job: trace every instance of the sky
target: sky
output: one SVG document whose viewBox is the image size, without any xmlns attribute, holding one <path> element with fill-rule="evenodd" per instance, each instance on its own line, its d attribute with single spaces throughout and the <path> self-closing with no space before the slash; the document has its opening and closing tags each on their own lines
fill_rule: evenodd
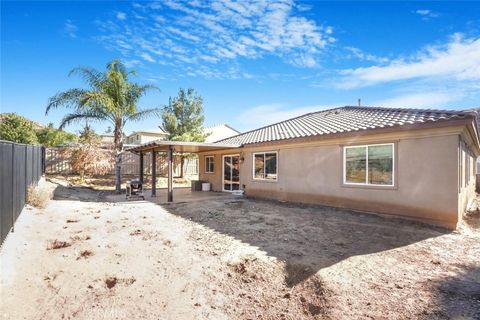
<svg viewBox="0 0 480 320">
<path fill-rule="evenodd" d="M 187 1 L 164 0 L 159 2 L 97 1 L 72 2 L 62 1 L 1 1 L 1 112 L 15 112 L 38 122 L 59 124 L 67 109 L 57 109 L 45 116 L 45 110 L 49 97 L 62 90 L 87 86 L 77 77 L 67 75 L 73 67 L 88 66 L 102 71 L 110 60 L 118 58 L 137 73 L 133 81 L 157 86 L 161 91 L 148 93 L 139 103 L 141 108 L 166 106 L 170 96 L 175 96 L 180 88 L 193 88 L 203 97 L 206 126 L 226 123 L 239 130 L 245 131 L 310 112 L 338 106 L 355 105 L 360 97 L 362 105 L 392 107 L 451 109 L 457 110 L 480 107 L 480 3 L 475 1 L 459 2 L 339 1 L 335 2 L 282 0 L 276 1 L 191 0 Z M 127 125 L 126 131 L 155 129 L 162 122 L 158 117 Z M 108 123 L 93 123 L 98 133 L 106 130 Z M 77 132 L 85 123 L 80 123 L 67 127 L 68 131 Z"/>
</svg>

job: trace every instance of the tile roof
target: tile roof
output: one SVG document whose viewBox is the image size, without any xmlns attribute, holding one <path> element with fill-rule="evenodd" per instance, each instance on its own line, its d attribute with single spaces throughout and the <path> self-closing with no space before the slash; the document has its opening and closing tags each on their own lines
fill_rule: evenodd
<svg viewBox="0 0 480 320">
<path fill-rule="evenodd" d="M 310 113 L 244 133 L 218 141 L 219 143 L 238 144 L 242 145 L 280 140 L 299 138 L 348 132 L 355 132 L 372 129 L 421 124 L 473 117 L 472 112 L 453 111 L 441 110 L 371 107 L 346 106 L 342 107 Z"/>
</svg>

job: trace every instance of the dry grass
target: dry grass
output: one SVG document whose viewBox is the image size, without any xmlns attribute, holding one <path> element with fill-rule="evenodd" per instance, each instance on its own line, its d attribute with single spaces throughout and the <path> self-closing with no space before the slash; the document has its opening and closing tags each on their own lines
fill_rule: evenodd
<svg viewBox="0 0 480 320">
<path fill-rule="evenodd" d="M 80 258 L 85 258 L 85 259 L 93 255 L 93 252 L 89 250 L 82 250 L 77 258 L 77 260 L 82 259 Z"/>
<path fill-rule="evenodd" d="M 45 207 L 49 201 L 53 197 L 53 193 L 51 189 L 45 184 L 32 184 L 28 187 L 27 192 L 27 204 L 37 208 L 45 208 Z"/>
<path fill-rule="evenodd" d="M 51 250 L 65 248 L 71 246 L 71 243 L 66 241 L 61 241 L 57 239 L 48 242 L 47 246 L 47 250 Z"/>
</svg>

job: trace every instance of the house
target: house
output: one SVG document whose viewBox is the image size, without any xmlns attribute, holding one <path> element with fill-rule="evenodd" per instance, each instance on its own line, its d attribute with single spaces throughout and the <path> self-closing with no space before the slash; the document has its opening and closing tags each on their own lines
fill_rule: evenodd
<svg viewBox="0 0 480 320">
<path fill-rule="evenodd" d="M 132 133 L 126 138 L 125 143 L 129 145 L 141 145 L 141 144 L 157 140 L 166 140 L 168 137 L 168 132 L 161 129 L 156 130 L 136 131 Z M 208 127 L 204 128 L 204 133 L 208 135 L 205 142 L 213 142 L 231 137 L 240 133 L 239 131 L 234 129 L 226 124 L 221 124 Z"/>
<path fill-rule="evenodd" d="M 128 135 L 125 141 L 126 144 L 133 145 L 139 145 L 153 141 L 158 140 L 163 140 L 167 139 L 168 135 L 168 133 L 159 128 L 160 129 L 150 130 L 135 131 Z"/>
<path fill-rule="evenodd" d="M 100 140 L 102 145 L 113 145 L 114 141 L 114 134 L 110 132 L 105 132 L 105 133 L 98 135 L 100 136 Z"/>
<path fill-rule="evenodd" d="M 240 134 L 240 131 L 237 130 L 226 124 L 218 124 L 220 125 L 216 125 L 204 128 L 204 132 L 207 136 L 205 142 L 209 143 L 214 142 L 221 140 Z"/>
<path fill-rule="evenodd" d="M 476 160 L 480 152 L 478 129 L 475 112 L 346 106 L 307 114 L 234 136 L 214 143 L 218 148 L 198 145 L 200 166 L 199 179 L 210 182 L 214 191 L 230 192 L 243 190 L 247 196 L 296 202 L 320 204 L 369 212 L 374 212 L 414 218 L 450 228 L 455 228 L 470 201 L 475 197 Z"/>
</svg>

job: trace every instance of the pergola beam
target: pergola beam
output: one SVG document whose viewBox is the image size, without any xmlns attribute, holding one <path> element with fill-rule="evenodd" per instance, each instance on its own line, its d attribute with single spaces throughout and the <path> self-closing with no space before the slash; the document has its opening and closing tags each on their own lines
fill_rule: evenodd
<svg viewBox="0 0 480 320">
<path fill-rule="evenodd" d="M 167 156 L 168 160 L 168 197 L 167 201 L 169 202 L 173 202 L 173 148 L 170 144 L 168 147 L 168 152 Z"/>
<path fill-rule="evenodd" d="M 152 151 L 152 172 L 152 188 L 151 195 L 152 197 L 156 197 L 156 176 L 157 178 L 156 169 L 156 152 L 153 148 Z"/>
<path fill-rule="evenodd" d="M 142 183 L 144 183 L 144 156 L 143 152 L 140 152 L 139 159 L 140 163 L 139 164 L 139 178 Z"/>
</svg>

